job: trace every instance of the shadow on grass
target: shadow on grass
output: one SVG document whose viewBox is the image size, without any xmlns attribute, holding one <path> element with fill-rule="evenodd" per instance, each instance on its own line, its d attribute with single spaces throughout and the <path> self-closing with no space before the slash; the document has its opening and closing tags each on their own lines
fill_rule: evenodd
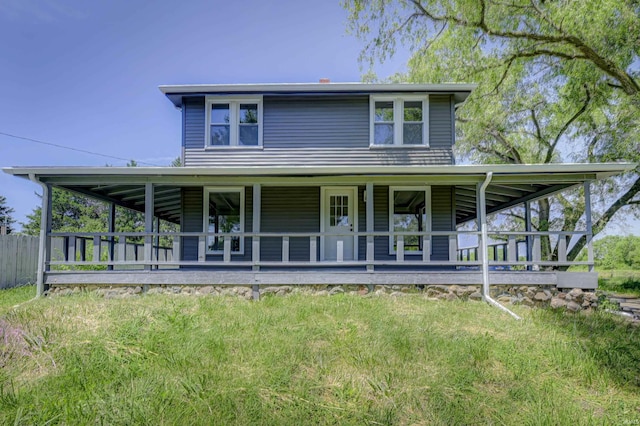
<svg viewBox="0 0 640 426">
<path fill-rule="evenodd" d="M 596 312 L 592 314 L 585 315 L 549 310 L 540 310 L 539 317 L 544 323 L 564 334 L 575 339 L 587 354 L 599 367 L 607 372 L 609 377 L 619 385 L 623 387 L 630 387 L 640 390 L 640 327 L 628 321 L 605 312 Z"/>
<path fill-rule="evenodd" d="M 637 277 L 614 277 L 612 278 L 604 278 L 599 280 L 599 288 L 603 290 L 613 291 L 620 292 L 630 292 L 640 294 L 640 279 Z"/>
</svg>

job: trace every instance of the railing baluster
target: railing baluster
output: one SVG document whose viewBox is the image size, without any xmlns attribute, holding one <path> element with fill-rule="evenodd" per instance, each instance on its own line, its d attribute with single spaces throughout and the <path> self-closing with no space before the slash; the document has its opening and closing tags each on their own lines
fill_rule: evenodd
<svg viewBox="0 0 640 426">
<path fill-rule="evenodd" d="M 558 261 L 561 262 L 566 262 L 567 260 L 567 240 L 565 235 L 561 234 L 558 237 Z"/>
<path fill-rule="evenodd" d="M 118 261 L 121 262 L 125 262 L 126 260 L 126 236 L 122 234 L 121 233 L 118 237 Z"/>
<path fill-rule="evenodd" d="M 344 260 L 344 244 L 342 240 L 337 240 L 336 243 L 336 250 L 337 262 L 343 262 Z"/>
<path fill-rule="evenodd" d="M 516 236 L 514 235 L 510 235 L 508 236 L 507 255 L 507 259 L 509 263 L 515 263 L 517 260 L 517 249 Z"/>
<path fill-rule="evenodd" d="M 311 236 L 310 239 L 310 262 L 313 263 L 317 262 L 317 240 L 315 236 Z"/>
<path fill-rule="evenodd" d="M 541 238 L 539 234 L 537 234 L 533 236 L 533 252 L 532 254 L 533 258 L 534 266 L 538 266 L 534 264 L 541 261 Z"/>
<path fill-rule="evenodd" d="M 101 237 L 99 236 L 94 236 L 93 239 L 93 261 L 96 262 L 101 261 Z"/>
<path fill-rule="evenodd" d="M 173 238 L 172 253 L 172 259 L 170 259 L 174 261 L 179 260 L 181 260 L 180 247 L 181 247 L 180 240 L 181 236 L 174 236 Z"/>
<path fill-rule="evenodd" d="M 80 242 L 79 247 L 80 257 L 80 261 L 85 262 L 86 260 L 86 243 L 87 239 L 85 237 L 81 237 L 79 241 Z"/>
<path fill-rule="evenodd" d="M 71 236 L 68 240 L 68 261 L 75 262 L 76 260 L 76 238 L 75 236 Z"/>
<path fill-rule="evenodd" d="M 450 235 L 448 236 L 449 244 L 449 261 L 452 262 L 457 260 L 458 247 L 457 242 L 457 236 L 455 235 Z"/>
<path fill-rule="evenodd" d="M 375 257 L 375 253 L 374 238 L 371 234 L 366 237 L 367 242 L 366 251 L 367 271 L 371 271 L 370 272 L 374 270 L 374 265 L 370 262 L 373 262 Z"/>
<path fill-rule="evenodd" d="M 430 260 L 430 236 L 426 235 L 422 235 L 422 261 L 425 262 L 429 262 Z"/>
<path fill-rule="evenodd" d="M 198 262 L 205 262 L 206 258 L 206 237 L 204 236 L 199 236 L 198 239 Z"/>
<path fill-rule="evenodd" d="M 396 261 L 399 262 L 404 262 L 404 236 L 402 235 L 398 235 L 397 237 L 396 252 Z"/>
<path fill-rule="evenodd" d="M 289 237 L 287 236 L 283 236 L 282 239 L 282 262 L 284 263 L 288 263 L 289 261 Z"/>
<path fill-rule="evenodd" d="M 223 243 L 224 248 L 223 255 L 223 262 L 228 263 L 232 262 L 231 261 L 231 238 L 229 235 L 225 235 L 224 240 L 224 245 Z"/>
</svg>

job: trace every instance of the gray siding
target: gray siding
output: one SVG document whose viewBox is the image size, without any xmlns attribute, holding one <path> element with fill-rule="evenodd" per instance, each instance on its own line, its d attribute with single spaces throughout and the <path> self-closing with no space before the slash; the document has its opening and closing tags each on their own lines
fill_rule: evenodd
<svg viewBox="0 0 640 426">
<path fill-rule="evenodd" d="M 429 95 L 429 143 L 431 148 L 438 149 L 451 149 L 454 141 L 452 117 L 452 95 Z"/>
<path fill-rule="evenodd" d="M 432 231 L 449 231 L 453 230 L 453 214 L 452 210 L 453 202 L 453 187 L 449 186 L 431 186 L 431 193 Z M 444 261 L 449 260 L 449 245 L 447 236 L 434 236 L 432 239 L 432 254 L 431 259 L 434 260 Z"/>
<path fill-rule="evenodd" d="M 287 98 L 264 98 L 264 116 L 263 145 L 264 149 L 280 148 L 369 148 L 369 99 L 367 95 L 359 97 Z"/>
<path fill-rule="evenodd" d="M 203 232 L 203 195 L 204 191 L 202 187 L 186 187 L 182 189 L 182 217 L 181 232 Z M 182 240 L 182 252 L 183 260 L 198 261 L 198 237 L 184 237 Z M 252 187 L 245 187 L 245 232 L 251 232 L 252 228 L 253 200 Z M 246 237 L 244 243 L 244 254 L 232 254 L 232 260 L 245 261 L 251 261 L 251 237 Z M 218 255 L 207 255 L 207 260 L 222 260 L 222 254 Z"/>
<path fill-rule="evenodd" d="M 188 153 L 192 149 L 203 149 L 205 142 L 205 107 L 204 98 L 187 98 L 184 102 L 183 140 L 182 144 Z M 190 158 L 185 154 L 187 161 Z"/>
<path fill-rule="evenodd" d="M 205 125 L 204 98 L 185 99 L 183 131 L 184 161 L 185 166 L 197 167 L 302 165 L 318 166 L 339 165 L 445 165 L 454 163 L 452 151 L 453 138 L 452 99 L 451 95 L 429 95 L 429 135 L 430 147 L 394 148 L 369 148 L 369 96 L 305 98 L 279 97 L 264 96 L 263 147 L 256 149 L 207 150 L 204 143 Z"/>
<path fill-rule="evenodd" d="M 270 187 L 264 186 L 262 190 L 261 232 L 320 232 L 320 187 Z M 280 261 L 282 257 L 282 251 L 281 238 L 261 238 L 261 260 L 270 261 Z M 290 238 L 290 261 L 309 261 L 309 238 Z"/>
</svg>

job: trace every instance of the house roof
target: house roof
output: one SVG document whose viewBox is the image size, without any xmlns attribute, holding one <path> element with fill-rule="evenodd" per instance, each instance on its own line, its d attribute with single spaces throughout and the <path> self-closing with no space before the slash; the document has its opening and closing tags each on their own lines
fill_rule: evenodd
<svg viewBox="0 0 640 426">
<path fill-rule="evenodd" d="M 258 84 L 204 84 L 182 85 L 163 85 L 159 86 L 160 91 L 166 95 L 176 107 L 181 108 L 184 97 L 190 97 L 212 95 L 241 95 L 246 94 L 310 96 L 317 95 L 338 95 L 342 94 L 363 95 L 389 93 L 422 93 L 433 94 L 444 93 L 453 94 L 456 103 L 464 102 L 469 95 L 477 86 L 476 84 L 458 84 L 454 83 L 436 84 L 421 84 L 399 83 L 386 84 L 380 83 L 262 83 Z"/>
<path fill-rule="evenodd" d="M 26 167 L 3 168 L 6 173 L 47 183 L 138 211 L 144 211 L 144 185 L 149 182 L 155 184 L 155 214 L 164 219 L 180 223 L 181 186 L 250 185 L 257 183 L 276 185 L 362 185 L 369 181 L 379 185 L 455 185 L 456 222 L 461 224 L 476 217 L 476 185 L 484 180 L 489 171 L 494 175 L 486 193 L 488 213 L 498 212 L 513 206 L 548 196 L 575 185 L 633 170 L 638 165 L 630 163 L 610 163 L 606 164 L 547 164 L 523 165 L 387 166 L 338 166 L 326 167 L 294 166 L 218 167 L 214 168 L 196 167 Z"/>
</svg>

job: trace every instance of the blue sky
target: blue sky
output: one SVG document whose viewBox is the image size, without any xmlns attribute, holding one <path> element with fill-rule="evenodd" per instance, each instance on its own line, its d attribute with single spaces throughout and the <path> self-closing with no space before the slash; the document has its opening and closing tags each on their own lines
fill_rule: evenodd
<svg viewBox="0 0 640 426">
<path fill-rule="evenodd" d="M 156 87 L 162 84 L 289 82 L 315 82 L 323 76 L 336 81 L 359 81 L 362 72 L 357 59 L 363 43 L 346 33 L 347 14 L 337 1 L 290 0 L 286 1 L 146 1 L 2 0 L 0 8 L 0 132 L 165 166 L 180 154 L 180 114 Z M 0 166 L 126 165 L 125 162 L 61 149 L 0 135 Z M 21 222 L 40 201 L 35 195 L 39 186 L 0 172 L 0 193 L 16 211 L 13 218 Z M 375 69 L 381 77 L 404 69 L 405 56 Z"/>
</svg>

